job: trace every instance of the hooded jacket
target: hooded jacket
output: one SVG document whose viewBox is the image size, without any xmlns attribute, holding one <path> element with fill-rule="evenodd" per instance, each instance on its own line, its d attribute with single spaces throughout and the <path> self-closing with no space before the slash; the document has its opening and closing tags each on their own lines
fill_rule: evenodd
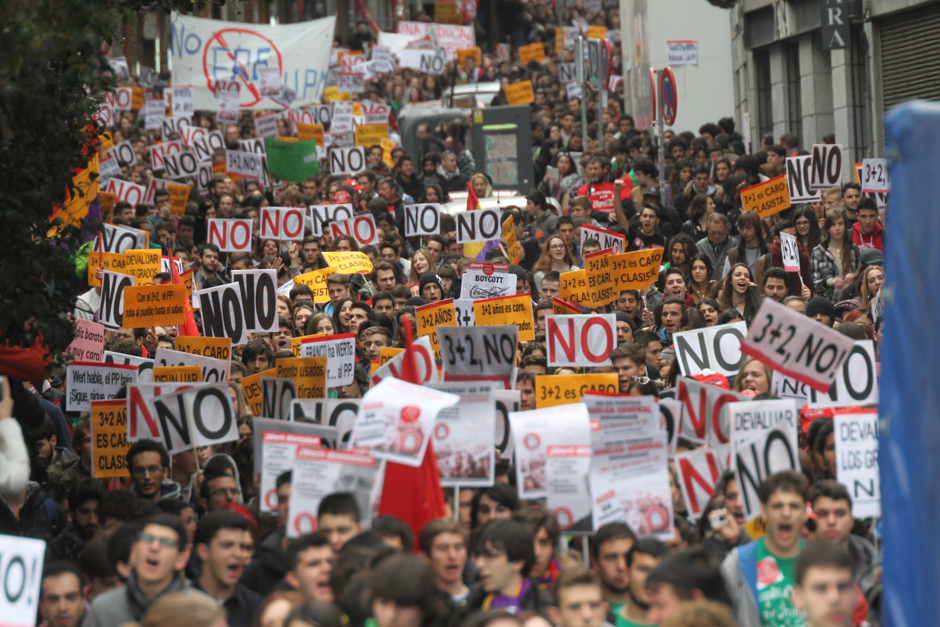
<svg viewBox="0 0 940 627">
<path fill-rule="evenodd" d="M 859 221 L 852 225 L 853 242 L 862 250 L 874 248 L 884 252 L 883 226 L 876 220 L 873 231 L 870 235 L 862 235 Z"/>
<path fill-rule="evenodd" d="M 132 571 L 125 586 L 114 589 L 97 596 L 92 603 L 82 622 L 82 627 L 118 627 L 127 623 L 140 623 L 145 612 L 156 600 L 167 594 L 175 592 L 189 592 L 193 594 L 205 594 L 188 585 L 187 581 L 178 575 L 174 577 L 166 588 L 153 598 L 146 597 L 138 586 L 136 571 Z"/>
</svg>

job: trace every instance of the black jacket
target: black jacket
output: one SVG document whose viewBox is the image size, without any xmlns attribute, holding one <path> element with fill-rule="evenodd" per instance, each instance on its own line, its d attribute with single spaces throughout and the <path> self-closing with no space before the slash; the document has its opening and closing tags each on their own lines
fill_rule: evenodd
<svg viewBox="0 0 940 627">
<path fill-rule="evenodd" d="M 261 540 L 252 560 L 243 573 L 239 582 L 252 591 L 266 597 L 284 576 L 286 572 L 286 565 L 282 542 L 286 531 L 282 528 L 271 532 Z"/>
<path fill-rule="evenodd" d="M 264 599 L 261 595 L 249 589 L 239 582 L 233 592 L 221 605 L 226 611 L 228 627 L 251 627 L 254 623 L 254 619 L 257 611 Z M 201 591 L 202 589 L 198 582 L 193 582 L 193 587 Z"/>
<path fill-rule="evenodd" d="M 68 523 L 68 517 L 65 511 L 57 504 L 34 482 L 30 482 L 27 486 L 27 496 L 24 504 L 20 510 L 18 517 L 14 515 L 6 500 L 0 496 L 0 535 L 16 536 L 43 540 L 47 542 L 45 561 L 57 561 L 61 558 L 52 542 L 54 538 L 62 533 Z"/>
</svg>

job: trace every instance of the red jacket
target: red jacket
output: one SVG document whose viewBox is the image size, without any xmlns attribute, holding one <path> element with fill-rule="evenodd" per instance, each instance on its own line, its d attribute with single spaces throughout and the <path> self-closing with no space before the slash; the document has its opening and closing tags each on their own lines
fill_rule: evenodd
<svg viewBox="0 0 940 627">
<path fill-rule="evenodd" d="M 873 232 L 869 235 L 863 235 L 860 230 L 860 223 L 856 222 L 853 226 L 853 242 L 861 249 L 875 248 L 884 253 L 883 230 L 882 224 L 876 222 Z"/>
</svg>

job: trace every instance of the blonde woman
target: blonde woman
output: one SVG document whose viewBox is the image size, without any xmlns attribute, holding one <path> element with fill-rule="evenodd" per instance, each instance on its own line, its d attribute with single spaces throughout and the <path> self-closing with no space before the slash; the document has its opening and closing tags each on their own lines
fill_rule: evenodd
<svg viewBox="0 0 940 627">
<path fill-rule="evenodd" d="M 424 249 L 420 249 L 414 253 L 411 262 L 411 268 L 408 283 L 418 283 L 422 275 L 429 272 L 436 272 L 437 265 L 431 255 Z"/>
<path fill-rule="evenodd" d="M 225 627 L 227 623 L 225 610 L 211 597 L 205 594 L 194 591 L 171 593 L 157 599 L 149 608 L 143 616 L 142 627 Z"/>
<path fill-rule="evenodd" d="M 754 391 L 757 394 L 765 394 L 769 393 L 772 379 L 772 370 L 767 366 L 754 358 L 748 358 L 742 365 L 734 381 L 733 390 L 739 393 L 746 390 Z"/>
</svg>

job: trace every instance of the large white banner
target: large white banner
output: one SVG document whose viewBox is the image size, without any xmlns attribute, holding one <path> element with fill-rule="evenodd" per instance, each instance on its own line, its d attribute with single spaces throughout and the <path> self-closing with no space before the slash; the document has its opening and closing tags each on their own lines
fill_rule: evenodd
<svg viewBox="0 0 940 627">
<path fill-rule="evenodd" d="M 295 107 L 320 102 L 326 83 L 331 47 L 322 43 L 332 41 L 335 24 L 335 17 L 288 25 L 271 26 L 195 18 L 176 14 L 172 19 L 170 48 L 173 85 L 178 86 L 192 85 L 194 109 L 216 111 L 219 102 L 214 92 L 217 81 L 232 81 L 240 83 L 240 108 L 259 109 L 279 109 L 286 106 Z M 282 96 L 261 97 L 261 68 L 279 67 L 281 76 Z"/>
</svg>

